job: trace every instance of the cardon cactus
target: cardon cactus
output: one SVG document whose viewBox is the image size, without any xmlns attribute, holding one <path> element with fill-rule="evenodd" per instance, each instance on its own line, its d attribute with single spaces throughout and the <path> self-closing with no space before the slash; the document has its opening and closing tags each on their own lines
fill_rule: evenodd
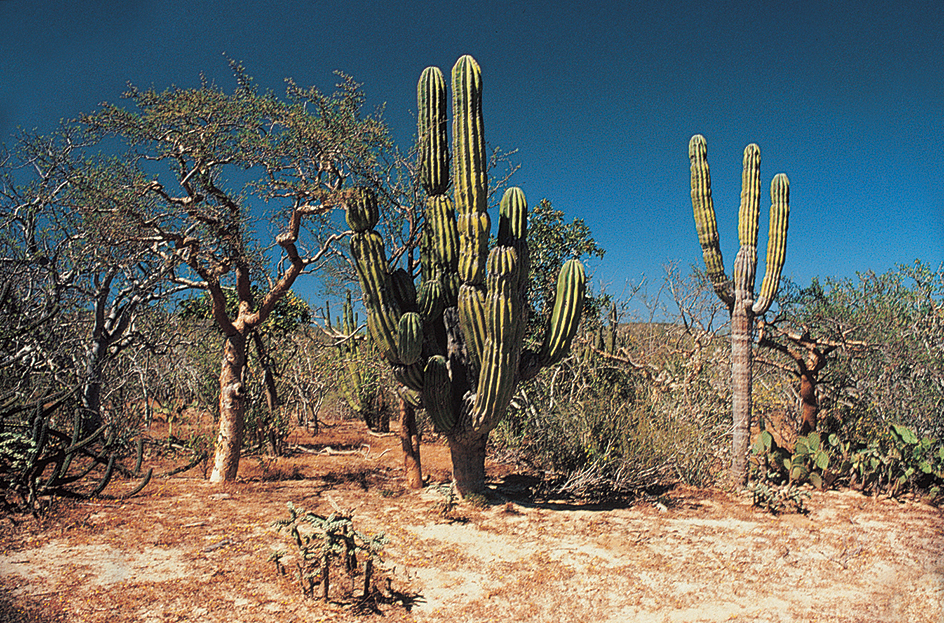
<svg viewBox="0 0 944 623">
<path fill-rule="evenodd" d="M 451 160 L 447 148 L 446 84 L 441 70 L 432 66 L 423 71 L 418 86 L 418 122 L 421 182 L 427 196 L 424 209 L 425 225 L 420 245 L 421 283 L 414 289 L 402 270 L 390 271 L 381 238 L 362 216 L 371 198 L 368 191 L 356 196 L 349 208 L 359 213 L 348 221 L 354 230 L 351 247 L 363 292 L 370 332 L 402 384 L 418 393 L 435 426 L 448 437 L 452 454 L 454 479 L 460 495 L 485 491 L 484 457 L 487 434 L 497 425 L 509 405 L 518 383 L 535 376 L 541 367 L 555 364 L 566 354 L 580 321 L 586 282 L 583 265 L 574 259 L 564 264 L 558 281 L 557 296 L 541 348 L 533 351 L 522 348 L 528 319 L 526 301 L 528 285 L 527 206 L 524 194 L 518 187 L 506 190 L 500 204 L 496 245 L 489 251 L 490 218 L 488 211 L 487 159 L 482 114 L 482 85 L 480 69 L 473 57 L 463 55 L 452 70 L 453 136 Z M 450 183 L 449 161 L 453 164 L 452 180 L 454 201 L 446 194 Z"/>
<path fill-rule="evenodd" d="M 327 321 L 329 331 L 338 338 L 337 347 L 342 366 L 338 370 L 338 387 L 342 397 L 354 413 L 363 419 L 371 430 L 385 432 L 389 431 L 389 414 L 384 407 L 382 397 L 379 393 L 379 385 L 370 367 L 364 365 L 365 357 L 357 338 L 358 324 L 353 309 L 351 293 L 347 292 L 342 308 L 342 313 L 338 333 L 331 325 L 330 311 Z"/>
<path fill-rule="evenodd" d="M 725 276 L 711 192 L 706 142 L 703 136 L 695 135 L 689 142 L 689 154 L 691 169 L 691 195 L 695 222 L 708 276 L 717 294 L 727 306 L 731 314 L 733 435 L 731 477 L 736 483 L 743 484 L 747 482 L 747 454 L 750 443 L 751 405 L 751 336 L 755 318 L 766 313 L 776 295 L 784 263 L 789 211 L 789 181 L 785 173 L 776 174 L 771 183 L 770 224 L 765 275 L 759 294 L 755 299 L 754 287 L 755 283 L 760 195 L 760 148 L 755 144 L 748 145 L 744 151 L 739 226 L 740 249 L 735 260 L 732 281 Z"/>
</svg>

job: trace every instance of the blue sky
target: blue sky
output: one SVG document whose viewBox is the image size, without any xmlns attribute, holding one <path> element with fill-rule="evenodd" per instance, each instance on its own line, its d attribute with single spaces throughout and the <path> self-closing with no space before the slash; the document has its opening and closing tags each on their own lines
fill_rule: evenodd
<svg viewBox="0 0 944 623">
<path fill-rule="evenodd" d="M 939 0 L 780 2 L 462 2 L 349 2 L 88 1 L 0 0 L 0 141 L 9 143 L 16 128 L 50 131 L 60 120 L 117 100 L 129 81 L 141 87 L 197 86 L 201 73 L 228 90 L 234 81 L 223 55 L 241 61 L 260 85 L 282 92 L 284 78 L 331 89 L 336 69 L 352 75 L 364 85 L 371 107 L 386 103 L 385 117 L 404 149 L 415 131 L 415 83 L 424 66 L 437 65 L 447 72 L 461 53 L 473 54 L 483 68 L 486 135 L 491 146 L 516 150 L 521 169 L 513 179 L 533 203 L 546 196 L 570 218 L 583 217 L 608 255 L 593 266 L 594 280 L 619 296 L 627 280 L 658 279 L 666 262 L 677 261 L 683 268 L 701 261 L 691 213 L 687 144 L 694 132 L 706 135 L 723 250 L 729 270 L 735 254 L 742 150 L 751 141 L 761 145 L 764 192 L 774 174 L 783 171 L 791 178 L 791 218 L 785 274 L 804 286 L 814 276 L 846 276 L 921 259 L 937 267 L 944 261 L 944 60 L 944 5 Z M 767 214 L 762 215 L 762 256 Z"/>
</svg>

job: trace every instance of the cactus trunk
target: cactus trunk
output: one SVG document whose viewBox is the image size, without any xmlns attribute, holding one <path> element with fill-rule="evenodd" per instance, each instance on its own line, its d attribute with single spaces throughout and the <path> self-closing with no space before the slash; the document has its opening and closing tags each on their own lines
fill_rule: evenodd
<svg viewBox="0 0 944 623">
<path fill-rule="evenodd" d="M 731 315 L 732 418 L 733 424 L 732 455 L 731 473 L 739 483 L 746 482 L 747 468 L 747 455 L 750 444 L 752 397 L 752 360 L 751 329 L 753 322 L 753 316 L 748 307 L 737 299 Z"/>
<path fill-rule="evenodd" d="M 744 150 L 741 199 L 738 228 L 740 248 L 734 263 L 733 279 L 729 280 L 724 271 L 711 192 L 706 140 L 700 135 L 694 135 L 688 144 L 691 169 L 691 196 L 695 223 L 709 279 L 719 297 L 729 309 L 731 315 L 732 435 L 731 479 L 735 484 L 745 485 L 748 477 L 747 455 L 750 444 L 752 401 L 752 341 L 755 318 L 767 312 L 776 295 L 784 262 L 789 211 L 789 179 L 782 173 L 775 176 L 771 185 L 770 225 L 765 276 L 757 300 L 754 294 L 756 267 L 760 193 L 760 148 L 755 144 L 748 145 Z"/>
<path fill-rule="evenodd" d="M 463 498 L 470 494 L 483 494 L 486 490 L 486 478 L 485 465 L 487 434 L 472 434 L 460 436 L 452 435 L 447 437 L 452 461 L 454 486 L 458 495 Z"/>
</svg>

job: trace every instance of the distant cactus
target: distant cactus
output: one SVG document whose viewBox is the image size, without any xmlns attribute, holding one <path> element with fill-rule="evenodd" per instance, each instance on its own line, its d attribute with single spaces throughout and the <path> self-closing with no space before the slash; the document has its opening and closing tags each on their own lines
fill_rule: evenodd
<svg viewBox="0 0 944 623">
<path fill-rule="evenodd" d="M 739 234 L 740 248 L 734 263 L 733 281 L 725 276 L 710 185 L 706 141 L 702 135 L 694 135 L 689 142 L 689 155 L 691 166 L 691 195 L 695 222 L 708 276 L 717 294 L 727 306 L 731 314 L 733 435 L 731 477 L 736 483 L 745 484 L 747 480 L 747 454 L 750 444 L 751 406 L 751 336 L 755 318 L 766 313 L 776 295 L 784 263 L 789 211 L 789 181 L 785 173 L 776 174 L 771 184 L 770 224 L 765 275 L 756 301 L 754 291 L 756 268 L 760 194 L 760 148 L 755 144 L 748 145 L 744 152 L 741 200 L 739 215 Z"/>
<path fill-rule="evenodd" d="M 366 359 L 362 350 L 362 345 L 358 343 L 358 327 L 357 318 L 354 314 L 350 291 L 343 304 L 339 327 L 331 327 L 330 310 L 327 321 L 329 330 L 336 336 L 340 337 L 337 347 L 343 366 L 339 369 L 338 386 L 341 396 L 350 409 L 367 424 L 370 429 L 380 432 L 389 432 L 389 411 L 385 405 L 378 381 L 370 367 L 364 365 Z"/>
<path fill-rule="evenodd" d="M 418 86 L 418 126 L 420 145 L 420 178 L 426 194 L 425 225 L 421 243 L 421 284 L 411 295 L 412 280 L 402 280 L 402 271 L 390 271 L 380 235 L 365 225 L 363 201 L 371 201 L 367 191 L 348 208 L 357 214 L 348 220 L 354 231 L 351 247 L 360 279 L 371 334 L 403 385 L 419 393 L 435 427 L 446 435 L 452 452 L 454 480 L 460 495 L 485 491 L 484 456 L 487 436 L 504 414 L 519 382 L 534 377 L 542 366 L 553 365 L 566 354 L 580 321 L 586 281 L 583 265 L 572 259 L 561 269 L 554 306 L 540 351 L 521 350 L 527 321 L 526 299 L 528 286 L 527 203 L 521 189 L 509 188 L 501 199 L 496 246 L 488 251 L 490 220 L 487 208 L 487 167 L 482 112 L 482 84 L 479 66 L 471 56 L 462 56 L 453 69 L 453 184 L 455 203 L 445 194 L 450 183 L 446 131 L 446 85 L 441 71 L 433 66 L 423 71 Z"/>
</svg>

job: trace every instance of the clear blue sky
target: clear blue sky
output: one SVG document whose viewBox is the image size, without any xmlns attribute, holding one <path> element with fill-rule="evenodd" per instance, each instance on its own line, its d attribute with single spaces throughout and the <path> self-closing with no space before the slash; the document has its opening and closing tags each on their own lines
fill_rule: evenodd
<svg viewBox="0 0 944 623">
<path fill-rule="evenodd" d="M 944 4 L 939 0 L 780 2 L 587 2 L 307 1 L 289 2 L 0 0 L 0 141 L 9 143 L 15 128 L 52 130 L 59 120 L 119 98 L 128 81 L 142 87 L 197 86 L 201 73 L 228 90 L 234 83 L 223 54 L 242 62 L 260 85 L 282 92 L 284 77 L 330 89 L 337 69 L 363 82 L 371 107 L 386 103 L 386 118 L 404 148 L 415 130 L 415 83 L 424 66 L 439 65 L 446 73 L 460 54 L 471 53 L 484 69 L 486 137 L 492 146 L 519 150 L 516 159 L 523 167 L 514 179 L 533 203 L 546 196 L 569 217 L 583 217 L 608 255 L 593 267 L 594 280 L 618 295 L 626 281 L 660 277 L 663 263 L 676 260 L 684 267 L 701 261 L 691 214 L 687 142 L 694 132 L 706 135 L 723 250 L 729 271 L 735 255 L 742 149 L 751 141 L 761 145 L 764 191 L 775 173 L 785 171 L 791 179 L 791 218 L 785 274 L 805 286 L 813 276 L 846 276 L 921 259 L 937 267 L 944 259 Z"/>
</svg>

